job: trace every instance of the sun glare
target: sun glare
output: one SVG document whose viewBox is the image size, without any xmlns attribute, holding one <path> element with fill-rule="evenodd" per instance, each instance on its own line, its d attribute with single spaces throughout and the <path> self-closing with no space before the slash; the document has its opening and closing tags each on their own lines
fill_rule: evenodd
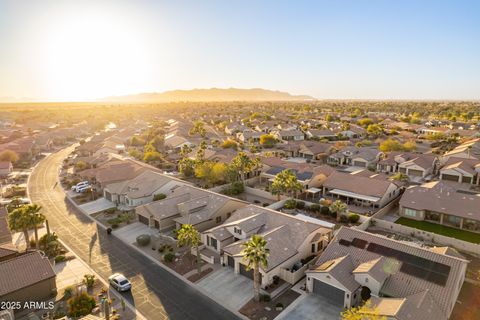
<svg viewBox="0 0 480 320">
<path fill-rule="evenodd" d="M 149 46 L 142 31 L 134 26 L 128 25 L 117 16 L 92 13 L 70 17 L 62 17 L 62 19 L 50 22 L 48 28 L 43 50 L 43 66 L 42 75 L 47 91 L 61 99 L 91 99 L 109 95 L 121 94 L 143 88 L 150 79 L 151 70 L 149 68 L 151 58 Z"/>
</svg>

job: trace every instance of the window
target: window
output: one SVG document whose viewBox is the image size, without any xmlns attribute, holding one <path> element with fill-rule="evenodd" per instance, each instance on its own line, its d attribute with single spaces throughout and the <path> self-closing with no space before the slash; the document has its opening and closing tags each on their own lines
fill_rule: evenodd
<svg viewBox="0 0 480 320">
<path fill-rule="evenodd" d="M 404 212 L 405 216 L 417 217 L 416 216 L 417 211 L 412 209 L 406 208 L 405 208 Z"/>
<path fill-rule="evenodd" d="M 240 235 L 242 234 L 242 233 L 241 229 L 240 229 L 236 227 L 234 227 L 234 233 L 236 233 Z"/>
<path fill-rule="evenodd" d="M 312 243 L 311 248 L 311 252 L 314 253 L 315 253 L 315 243 Z"/>
<path fill-rule="evenodd" d="M 220 223 L 221 223 L 222 219 L 221 220 L 221 216 L 216 217 L 216 220 L 215 220 L 217 224 Z"/>
<path fill-rule="evenodd" d="M 369 279 L 367 278 L 365 278 L 365 283 L 368 283 L 369 281 Z"/>
<path fill-rule="evenodd" d="M 217 239 L 213 238 L 210 238 L 210 246 L 216 249 L 217 249 Z"/>
</svg>

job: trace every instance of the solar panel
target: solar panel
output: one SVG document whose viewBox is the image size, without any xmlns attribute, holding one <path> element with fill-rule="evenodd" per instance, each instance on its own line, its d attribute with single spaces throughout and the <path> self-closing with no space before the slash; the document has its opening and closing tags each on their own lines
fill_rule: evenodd
<svg viewBox="0 0 480 320">
<path fill-rule="evenodd" d="M 356 238 L 354 238 L 351 243 L 352 245 L 353 246 L 361 249 L 365 249 L 366 245 L 367 247 L 368 242 L 362 239 Z"/>
<path fill-rule="evenodd" d="M 400 270 L 402 272 L 433 283 L 444 286 L 448 278 L 450 270 L 450 266 L 423 258 L 391 248 L 374 243 L 369 243 L 367 249 L 367 251 L 373 252 L 383 256 L 394 258 L 402 262 Z"/>
<path fill-rule="evenodd" d="M 344 239 L 340 239 L 339 242 L 340 245 L 347 246 L 347 247 L 351 245 L 351 242 L 348 241 Z"/>
</svg>

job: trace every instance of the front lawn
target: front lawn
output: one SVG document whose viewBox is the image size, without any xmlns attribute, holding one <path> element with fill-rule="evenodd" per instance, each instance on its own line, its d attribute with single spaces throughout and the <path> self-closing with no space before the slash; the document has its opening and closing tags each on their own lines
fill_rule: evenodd
<svg viewBox="0 0 480 320">
<path fill-rule="evenodd" d="M 464 230 L 461 230 L 442 225 L 437 224 L 425 221 L 419 221 L 401 217 L 395 223 L 418 229 L 438 234 L 465 241 L 473 243 L 480 243 L 480 234 L 475 233 Z"/>
</svg>

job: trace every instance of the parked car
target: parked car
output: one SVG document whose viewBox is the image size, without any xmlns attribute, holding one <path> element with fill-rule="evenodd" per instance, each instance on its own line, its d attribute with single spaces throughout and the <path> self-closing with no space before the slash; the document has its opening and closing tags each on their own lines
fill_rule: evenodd
<svg viewBox="0 0 480 320">
<path fill-rule="evenodd" d="M 91 189 L 91 186 L 89 185 L 85 185 L 87 186 L 84 186 L 77 188 L 76 192 L 81 193 L 83 193 Z"/>
<path fill-rule="evenodd" d="M 73 186 L 72 186 L 71 190 L 78 192 L 80 191 L 77 191 L 81 188 L 83 188 L 87 186 L 89 186 L 89 182 L 87 181 L 83 181 L 79 183 Z"/>
<path fill-rule="evenodd" d="M 115 273 L 108 278 L 109 282 L 116 290 L 120 292 L 127 291 L 131 289 L 131 284 L 129 280 L 123 275 L 119 273 Z"/>
</svg>

